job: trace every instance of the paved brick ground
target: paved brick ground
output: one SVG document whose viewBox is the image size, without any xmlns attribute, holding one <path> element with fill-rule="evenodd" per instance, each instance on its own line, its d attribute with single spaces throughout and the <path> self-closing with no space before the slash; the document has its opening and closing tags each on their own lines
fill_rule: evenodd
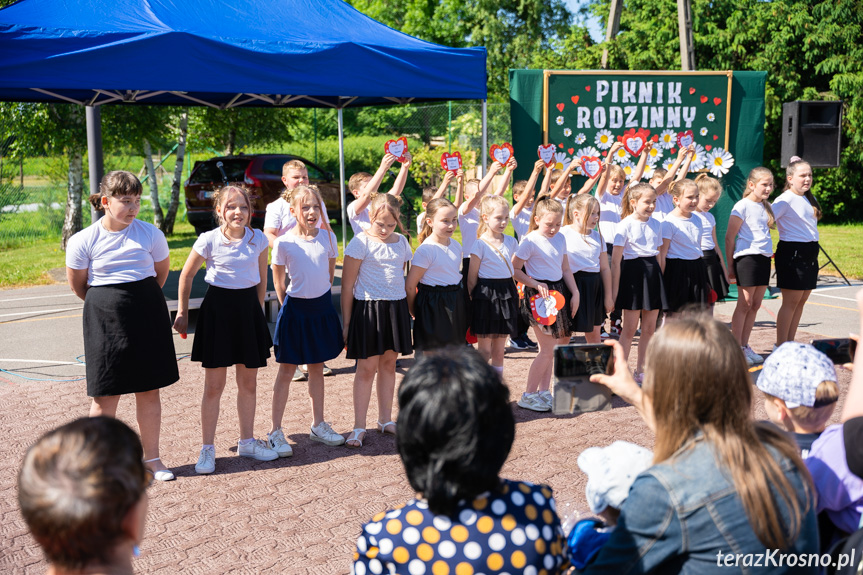
<svg viewBox="0 0 863 575">
<path fill-rule="evenodd" d="M 198 476 L 193 472 L 200 444 L 199 405 L 204 370 L 186 360 L 180 362 L 181 381 L 163 391 L 162 459 L 176 471 L 177 481 L 152 486 L 146 537 L 136 567 L 139 572 L 172 573 L 266 573 L 323 574 L 346 573 L 360 524 L 381 510 L 413 496 L 394 449 L 394 438 L 370 431 L 361 450 L 324 446 L 308 440 L 310 412 L 305 383 L 293 384 L 284 427 L 289 440 L 295 445 L 295 457 L 262 464 L 235 455 L 238 425 L 235 411 L 236 386 L 227 385 L 216 439 L 217 471 L 213 476 Z M 633 408 L 617 400 L 613 411 L 566 417 L 530 413 L 516 407 L 517 431 L 515 444 L 502 476 L 551 484 L 562 515 L 588 511 L 583 492 L 586 480 L 574 461 L 584 448 L 623 438 L 651 448 L 654 439 Z M 16 473 L 25 449 L 43 432 L 89 411 L 83 382 L 52 384 L 0 378 L 0 435 L 5 439 L 0 472 L 0 572 L 44 573 L 46 565 L 17 511 Z M 352 427 L 352 362 L 342 357 L 330 363 L 337 375 L 327 379 L 326 416 L 337 430 L 346 434 Z M 277 368 L 272 358 L 269 367 L 260 371 L 256 432 L 259 436 L 268 432 L 271 385 Z M 505 377 L 516 399 L 523 387 L 533 352 L 507 353 Z M 772 327 L 758 327 L 753 335 L 754 350 L 767 353 L 774 335 Z M 134 426 L 134 401 L 123 399 L 117 416 Z M 373 398 L 368 423 L 373 427 L 376 406 Z M 839 378 L 845 391 L 850 375 L 842 371 Z M 414 360 L 403 360 L 402 375 Z M 765 418 L 759 401 L 755 417 Z"/>
</svg>

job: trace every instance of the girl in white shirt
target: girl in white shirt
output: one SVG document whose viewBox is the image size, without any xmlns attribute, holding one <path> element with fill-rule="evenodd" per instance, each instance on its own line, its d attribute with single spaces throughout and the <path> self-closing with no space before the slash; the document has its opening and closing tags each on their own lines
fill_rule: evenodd
<svg viewBox="0 0 863 575">
<path fill-rule="evenodd" d="M 628 360 L 632 341 L 641 318 L 641 329 L 635 378 L 640 382 L 643 377 L 643 367 L 648 344 L 656 328 L 659 311 L 667 309 L 667 300 L 662 275 L 664 263 L 660 253 L 662 242 L 661 223 L 650 216 L 655 208 L 656 193 L 649 183 L 640 183 L 627 190 L 623 203 L 622 221 L 617 225 L 612 258 L 612 293 L 616 309 L 623 310 L 623 325 L 619 341 Z"/>
<path fill-rule="evenodd" d="M 322 216 L 323 202 L 317 188 L 310 186 L 299 186 L 291 193 L 291 209 L 298 224 L 286 234 L 278 238 L 273 249 L 272 266 L 274 283 L 281 306 L 275 329 L 274 350 L 279 369 L 274 385 L 272 414 L 274 427 L 269 435 L 270 445 L 278 450 L 287 445 L 281 427 L 291 380 L 298 364 L 308 364 L 308 382 L 313 414 L 310 439 L 332 446 L 344 444 L 344 437 L 336 433 L 324 419 L 323 362 L 337 357 L 344 347 L 342 327 L 332 302 L 331 289 L 338 252 L 336 236 L 325 221 L 319 229 L 318 224 Z M 284 280 L 286 267 L 291 279 L 290 285 L 286 287 Z"/>
<path fill-rule="evenodd" d="M 516 337 L 518 333 L 519 297 L 515 285 L 511 260 L 519 244 L 513 237 L 504 235 L 509 219 L 507 200 L 500 196 L 494 195 L 483 198 L 480 209 L 481 221 L 478 232 L 479 236 L 472 248 L 467 283 L 468 292 L 471 296 L 471 312 L 469 324 L 472 332 L 478 339 L 478 350 L 486 361 L 491 360 L 492 367 L 502 376 L 505 348 L 507 337 Z"/>
<path fill-rule="evenodd" d="M 452 238 L 458 221 L 458 212 L 453 203 L 444 198 L 437 198 L 429 202 L 419 239 L 420 244 L 415 253 L 405 281 L 405 288 L 409 310 L 414 319 L 414 348 L 426 353 L 450 345 L 464 345 L 467 327 L 465 295 L 466 291 L 461 282 L 462 246 Z"/>
<path fill-rule="evenodd" d="M 209 474 L 215 470 L 215 436 L 222 393 L 226 384 L 227 371 L 230 366 L 235 366 L 238 389 L 237 406 L 240 430 L 237 454 L 267 462 L 280 456 L 267 443 L 254 437 L 257 368 L 266 367 L 272 342 L 263 310 L 267 279 L 266 271 L 268 242 L 263 233 L 250 227 L 252 208 L 250 198 L 244 189 L 229 185 L 215 194 L 215 210 L 219 227 L 198 237 L 180 275 L 178 309 L 174 325 L 176 331 L 184 335 L 188 327 L 188 304 L 193 279 L 202 264 L 206 262 L 206 281 L 209 285 L 198 315 L 191 357 L 192 361 L 200 361 L 205 371 L 204 391 L 201 408 L 201 419 L 203 443 L 196 466 L 196 473 Z"/>
<path fill-rule="evenodd" d="M 92 399 L 89 416 L 115 416 L 120 396 L 135 393 L 137 415 L 146 464 L 160 482 L 175 478 L 160 460 L 159 445 L 161 414 L 160 389 L 177 381 L 179 376 L 166 303 L 161 289 L 167 278 L 170 264 L 168 244 L 162 232 L 151 224 L 137 220 L 142 186 L 132 173 L 114 170 L 103 177 L 99 193 L 89 197 L 94 209 L 104 212 L 104 216 L 70 238 L 66 247 L 67 280 L 73 292 L 84 301 L 83 318 L 84 348 L 86 356 L 87 393 Z"/>
<path fill-rule="evenodd" d="M 774 188 L 774 180 L 769 168 L 757 167 L 750 172 L 742 199 L 735 204 L 731 212 L 725 238 L 725 254 L 733 253 L 733 264 L 728 270 L 729 281 L 738 283 L 738 300 L 732 316 L 732 332 L 739 342 L 749 365 L 761 362 L 763 358 L 752 350 L 748 343 L 751 331 L 770 279 L 771 258 L 773 254 L 770 230 L 775 221 L 768 198 Z"/>
<path fill-rule="evenodd" d="M 536 411 L 551 411 L 551 398 L 549 390 L 554 346 L 568 344 L 570 338 L 572 321 L 579 306 L 579 294 L 570 267 L 566 249 L 566 239 L 559 233 L 564 213 L 563 207 L 558 201 L 546 195 L 536 200 L 528 233 L 522 241 L 512 259 L 515 279 L 525 285 L 521 311 L 533 327 L 539 346 L 539 351 L 530 368 L 526 389 L 517 403 L 520 407 Z M 558 309 L 555 295 L 549 292 L 556 292 L 563 297 L 563 306 Z M 532 307 L 536 308 L 542 322 L 534 315 Z M 545 323 L 553 319 L 549 326 Z"/>
<path fill-rule="evenodd" d="M 595 229 L 600 217 L 599 202 L 590 194 L 580 194 L 569 198 L 564 225 L 561 232 L 565 238 L 569 263 L 580 297 L 580 303 L 573 321 L 572 332 L 583 332 L 587 342 L 597 344 L 601 341 L 600 329 L 606 314 L 614 310 L 612 295 L 610 265 L 606 256 L 606 244 L 600 233 Z"/>
<path fill-rule="evenodd" d="M 412 251 L 406 236 L 395 233 L 396 227 L 403 233 L 399 199 L 389 193 L 375 196 L 370 204 L 369 212 L 371 224 L 367 230 L 354 237 L 346 248 L 342 274 L 341 303 L 344 322 L 344 337 L 347 344 L 347 358 L 357 360 L 354 382 L 354 429 L 345 444 L 349 447 L 361 448 L 365 437 L 366 420 L 372 385 L 377 373 L 378 431 L 395 435 L 396 425 L 393 421 L 392 412 L 397 356 L 412 354 L 410 318 L 404 286 L 404 267 L 412 256 Z"/>
<path fill-rule="evenodd" d="M 804 306 L 811 292 L 817 285 L 818 272 L 819 238 L 817 224 L 822 215 L 819 202 L 811 192 L 813 174 L 811 166 L 795 155 L 786 169 L 786 181 L 783 193 L 773 202 L 772 207 L 779 235 L 775 258 L 777 285 L 782 290 L 782 303 L 776 319 L 777 332 L 776 346 L 794 340 Z"/>
<path fill-rule="evenodd" d="M 720 301 L 726 298 L 729 292 L 729 284 L 723 255 L 720 250 L 716 236 L 715 219 L 710 210 L 717 204 L 722 192 L 722 186 L 718 180 L 706 174 L 701 174 L 694 179 L 699 191 L 699 201 L 694 215 L 700 219 L 702 228 L 701 247 L 709 287 L 712 291 L 709 298 L 711 315 L 716 301 Z"/>
</svg>

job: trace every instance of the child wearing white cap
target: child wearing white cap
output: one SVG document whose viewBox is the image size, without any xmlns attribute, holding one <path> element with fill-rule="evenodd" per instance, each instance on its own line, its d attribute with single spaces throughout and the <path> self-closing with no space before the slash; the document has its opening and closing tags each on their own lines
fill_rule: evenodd
<svg viewBox="0 0 863 575">
<path fill-rule="evenodd" d="M 580 570 L 590 563 L 610 536 L 617 523 L 621 508 L 636 477 L 652 465 L 653 454 L 650 450 L 626 441 L 616 441 L 606 447 L 591 447 L 582 452 L 577 459 L 578 467 L 589 476 L 586 488 L 586 496 L 590 510 L 602 520 L 586 519 L 575 524 L 568 536 L 567 542 L 573 566 Z"/>
<path fill-rule="evenodd" d="M 764 406 L 770 421 L 792 434 L 801 450 L 801 455 L 805 460 L 812 445 L 824 430 L 836 406 L 839 394 L 836 372 L 833 364 L 827 356 L 810 345 L 796 342 L 786 342 L 779 346 L 765 361 L 755 384 L 765 395 Z"/>
</svg>

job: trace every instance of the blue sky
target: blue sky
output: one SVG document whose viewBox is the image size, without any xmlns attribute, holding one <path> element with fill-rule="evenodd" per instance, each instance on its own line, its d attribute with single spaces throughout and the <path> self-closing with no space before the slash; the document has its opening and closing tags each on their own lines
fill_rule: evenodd
<svg viewBox="0 0 863 575">
<path fill-rule="evenodd" d="M 599 19 L 591 17 L 587 20 L 586 24 L 593 40 L 596 42 L 601 42 L 604 38 L 605 32 Z M 589 0 L 564 0 L 564 2 L 571 12 L 576 13 L 580 7 L 589 4 Z"/>
</svg>

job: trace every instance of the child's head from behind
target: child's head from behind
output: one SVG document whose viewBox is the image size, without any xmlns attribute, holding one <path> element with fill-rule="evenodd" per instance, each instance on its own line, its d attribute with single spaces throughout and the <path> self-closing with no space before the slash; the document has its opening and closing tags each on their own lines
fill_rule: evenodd
<svg viewBox="0 0 863 575">
<path fill-rule="evenodd" d="M 689 179 L 683 179 L 683 180 L 672 182 L 668 190 L 675 206 L 683 213 L 691 213 L 697 208 L 699 197 L 699 191 L 698 187 L 694 181 Z"/>
<path fill-rule="evenodd" d="M 449 238 L 453 233 L 457 225 L 457 210 L 453 203 L 445 198 L 436 198 L 428 203 L 422 229 L 418 237 L 420 244 L 433 233 Z"/>
<path fill-rule="evenodd" d="M 600 206 L 598 200 L 593 196 L 589 194 L 580 194 L 576 196 L 570 196 L 567 201 L 566 214 L 564 220 L 564 225 L 577 224 L 583 234 L 589 234 L 591 230 L 595 227 L 599 219 L 600 211 Z"/>
<path fill-rule="evenodd" d="M 654 189 L 650 184 L 642 182 L 626 189 L 622 202 L 622 210 L 621 217 L 624 218 L 632 214 L 636 214 L 639 218 L 649 218 L 655 209 L 656 201 L 656 193 Z"/>
<path fill-rule="evenodd" d="M 706 174 L 700 174 L 695 178 L 695 182 L 698 187 L 699 195 L 698 210 L 702 212 L 708 212 L 717 204 L 722 192 L 722 186 L 719 180 Z"/>
<path fill-rule="evenodd" d="M 608 182 L 606 190 L 613 195 L 619 195 L 625 186 L 626 178 L 626 172 L 622 167 L 613 163 L 607 166 L 607 174 Z"/>
<path fill-rule="evenodd" d="M 116 219 L 124 222 L 133 220 L 140 208 L 140 199 L 143 189 L 141 183 L 135 175 L 127 171 L 110 171 L 103 177 L 99 187 L 99 193 L 90 196 L 89 200 L 94 209 L 98 211 L 104 211 Z"/>
<path fill-rule="evenodd" d="M 618 440 L 606 447 L 591 447 L 585 450 L 578 456 L 577 463 L 580 469 L 587 474 L 586 496 L 591 512 L 601 516 L 610 525 L 616 524 L 617 517 L 622 506 L 636 477 L 652 465 L 653 455 L 650 450 L 632 443 Z"/>
<path fill-rule="evenodd" d="M 781 345 L 766 359 L 755 384 L 765 395 L 765 409 L 771 421 L 787 430 L 802 433 L 817 433 L 823 431 L 836 406 L 839 393 L 835 368 L 833 364 L 827 356 L 810 345 L 794 342 L 786 342 Z"/>
<path fill-rule="evenodd" d="M 399 198 L 391 194 L 378 194 L 370 203 L 369 210 L 370 224 L 369 233 L 381 240 L 385 240 L 394 232 L 397 227 L 403 233 L 405 233 L 401 220 L 401 202 Z"/>
<path fill-rule="evenodd" d="M 350 177 L 348 185 L 350 191 L 356 198 L 360 192 L 367 182 L 371 180 L 372 175 L 367 172 L 357 172 Z"/>
<path fill-rule="evenodd" d="M 308 185 L 309 183 L 307 168 L 303 162 L 296 159 L 288 160 L 283 166 L 282 171 L 282 181 L 285 186 L 286 190 L 292 190 L 299 185 Z"/>
<path fill-rule="evenodd" d="M 553 237 L 559 230 L 563 220 L 564 212 L 563 206 L 556 200 L 546 195 L 536 199 L 531 216 L 528 233 L 537 230 L 543 235 L 549 238 Z"/>
<path fill-rule="evenodd" d="M 488 229 L 495 233 L 503 233 L 509 221 L 509 204 L 502 196 L 492 195 L 483 198 L 480 205 L 480 222 L 476 237 L 482 236 Z"/>
</svg>

